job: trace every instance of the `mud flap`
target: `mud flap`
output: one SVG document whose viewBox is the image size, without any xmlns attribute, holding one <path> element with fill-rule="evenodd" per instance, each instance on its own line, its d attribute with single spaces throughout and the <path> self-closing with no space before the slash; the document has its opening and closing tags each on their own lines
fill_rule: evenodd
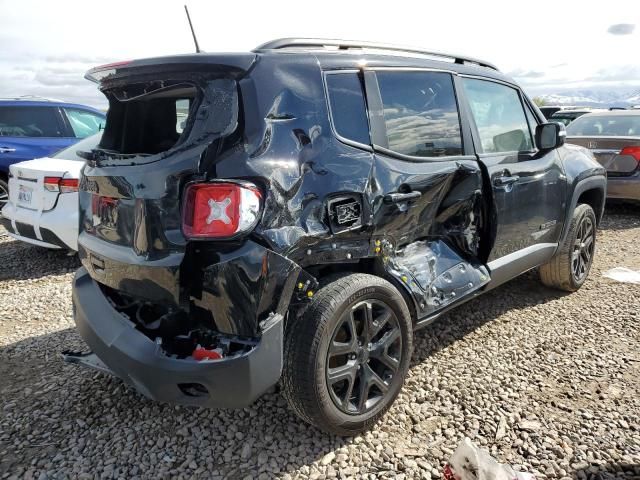
<svg viewBox="0 0 640 480">
<path fill-rule="evenodd" d="M 409 244 L 400 251 L 394 252 L 391 244 L 382 241 L 383 259 L 385 270 L 389 274 L 405 287 L 415 301 L 418 320 L 427 317 L 463 298 L 467 297 L 487 284 L 490 280 L 489 272 L 485 266 L 469 262 L 461 257 L 442 240 L 428 241 L 424 240 Z"/>
</svg>

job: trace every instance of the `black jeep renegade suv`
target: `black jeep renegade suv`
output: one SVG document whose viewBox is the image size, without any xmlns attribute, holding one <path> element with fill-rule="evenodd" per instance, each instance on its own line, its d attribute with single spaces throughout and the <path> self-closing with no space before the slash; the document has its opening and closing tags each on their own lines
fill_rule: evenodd
<svg viewBox="0 0 640 480">
<path fill-rule="evenodd" d="M 286 39 L 270 42 L 249 53 L 183 55 L 110 64 L 91 70 L 86 77 L 98 82 L 110 105 L 100 146 L 88 153 L 80 188 L 80 255 L 83 265 L 75 277 L 73 295 L 76 326 L 93 353 L 67 353 L 65 359 L 114 374 L 153 400 L 226 408 L 248 405 L 278 381 L 293 410 L 306 421 L 326 431 L 349 435 L 370 427 L 390 406 L 400 391 L 411 357 L 413 332 L 451 308 L 538 266 L 543 284 L 571 291 L 583 285 L 593 259 L 597 225 L 603 212 L 606 173 L 586 149 L 564 144 L 564 127 L 546 120 L 519 87 L 489 63 L 464 57 L 382 45 L 330 40 Z"/>
</svg>

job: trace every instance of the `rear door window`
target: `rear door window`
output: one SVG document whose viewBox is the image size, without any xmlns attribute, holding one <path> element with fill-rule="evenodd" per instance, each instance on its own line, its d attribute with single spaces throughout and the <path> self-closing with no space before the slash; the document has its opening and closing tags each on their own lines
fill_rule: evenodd
<svg viewBox="0 0 640 480">
<path fill-rule="evenodd" d="M 389 150 L 412 157 L 438 157 L 462 155 L 463 151 L 459 115 L 452 77 L 449 73 L 425 71 L 377 71 L 376 75 L 381 97 Z"/>
<path fill-rule="evenodd" d="M 64 110 L 71 126 L 75 137 L 78 138 L 84 138 L 94 134 L 104 128 L 105 118 L 85 110 L 69 108 L 64 108 Z"/>
<path fill-rule="evenodd" d="M 0 137 L 40 137 L 47 138 L 64 136 L 64 130 L 57 107 L 51 107 L 9 106 L 7 107 L 0 107 Z"/>
<path fill-rule="evenodd" d="M 516 89 L 506 85 L 484 80 L 469 78 L 464 78 L 463 83 L 466 96 L 469 102 L 480 138 L 483 153 L 526 152 L 533 150 L 533 142 L 519 93 Z"/>
<path fill-rule="evenodd" d="M 330 107 L 334 130 L 342 138 L 365 145 L 370 145 L 369 129 L 364 96 L 360 80 L 356 72 L 335 73 L 331 72 L 326 75 L 326 82 Z"/>
</svg>

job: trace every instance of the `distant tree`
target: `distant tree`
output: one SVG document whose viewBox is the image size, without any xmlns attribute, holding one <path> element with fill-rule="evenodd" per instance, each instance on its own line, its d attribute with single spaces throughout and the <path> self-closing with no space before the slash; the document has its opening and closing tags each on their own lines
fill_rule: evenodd
<svg viewBox="0 0 640 480">
<path fill-rule="evenodd" d="M 531 100 L 539 107 L 541 107 L 546 105 L 546 100 L 541 97 L 535 97 Z"/>
</svg>

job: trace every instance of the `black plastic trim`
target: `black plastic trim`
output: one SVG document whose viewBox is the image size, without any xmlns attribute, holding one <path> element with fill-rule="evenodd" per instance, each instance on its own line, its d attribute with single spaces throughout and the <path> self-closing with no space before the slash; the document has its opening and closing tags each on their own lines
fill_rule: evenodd
<svg viewBox="0 0 640 480">
<path fill-rule="evenodd" d="M 607 181 L 606 177 L 598 175 L 599 176 L 588 177 L 578 182 L 574 187 L 570 203 L 566 213 L 564 225 L 559 244 L 562 245 L 568 233 L 574 211 L 577 205 L 578 200 L 581 194 L 589 190 L 596 189 L 602 191 L 602 204 L 596 219 L 599 226 L 604 212 L 604 206 L 606 199 L 606 191 Z"/>
</svg>

